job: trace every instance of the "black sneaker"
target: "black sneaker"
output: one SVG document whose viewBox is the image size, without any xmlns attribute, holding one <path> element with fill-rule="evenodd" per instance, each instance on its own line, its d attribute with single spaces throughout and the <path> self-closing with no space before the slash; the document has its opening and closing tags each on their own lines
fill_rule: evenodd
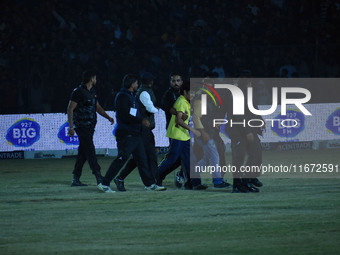
<svg viewBox="0 0 340 255">
<path fill-rule="evenodd" d="M 248 182 L 245 186 L 248 190 L 250 192 L 255 192 L 256 193 L 260 191 L 258 188 L 254 187 L 252 183 Z"/>
<path fill-rule="evenodd" d="M 88 186 L 87 185 L 82 183 L 79 179 L 80 178 L 75 178 L 72 180 L 71 187 Z"/>
<path fill-rule="evenodd" d="M 232 193 L 248 193 L 249 191 L 245 186 L 241 185 L 235 185 L 237 186 L 233 186 Z"/>
<path fill-rule="evenodd" d="M 263 183 L 262 182 L 257 179 L 259 178 L 254 178 L 250 180 L 252 181 L 251 182 L 254 186 L 258 187 L 262 187 L 263 185 Z"/>
<path fill-rule="evenodd" d="M 187 190 L 192 190 L 193 188 L 191 183 L 190 182 L 186 182 L 184 185 L 184 189 Z"/>
<path fill-rule="evenodd" d="M 206 185 L 200 184 L 196 186 L 193 186 L 192 189 L 194 190 L 205 190 L 209 187 Z"/>
<path fill-rule="evenodd" d="M 221 182 L 223 183 L 218 184 L 214 184 L 214 188 L 231 188 L 231 184 L 228 183 L 224 181 Z"/>
<path fill-rule="evenodd" d="M 174 182 L 176 187 L 178 188 L 182 188 L 182 187 L 184 183 L 184 177 L 180 175 L 180 172 L 176 172 L 175 177 L 175 178 Z"/>
<path fill-rule="evenodd" d="M 126 191 L 125 187 L 124 186 L 124 180 L 122 180 L 118 178 L 114 178 L 114 181 L 117 187 L 118 191 L 122 191 L 122 192 Z"/>
</svg>

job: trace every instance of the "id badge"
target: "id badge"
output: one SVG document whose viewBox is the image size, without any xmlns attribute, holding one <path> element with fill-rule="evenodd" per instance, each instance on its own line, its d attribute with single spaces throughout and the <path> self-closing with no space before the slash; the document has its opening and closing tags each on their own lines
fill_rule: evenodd
<svg viewBox="0 0 340 255">
<path fill-rule="evenodd" d="M 134 116 L 135 118 L 137 114 L 137 109 L 135 108 L 130 108 L 130 115 Z"/>
</svg>

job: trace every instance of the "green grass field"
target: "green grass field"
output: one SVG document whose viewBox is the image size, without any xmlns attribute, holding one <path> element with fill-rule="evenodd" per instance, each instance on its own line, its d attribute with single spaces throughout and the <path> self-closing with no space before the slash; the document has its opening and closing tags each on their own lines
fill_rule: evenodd
<svg viewBox="0 0 340 255">
<path fill-rule="evenodd" d="M 127 192 L 117 192 L 112 194 L 100 193 L 95 187 L 95 179 L 90 173 L 88 165 L 84 168 L 81 180 L 90 186 L 80 188 L 70 187 L 74 157 L 65 159 L 31 160 L 6 160 L 0 162 L 0 254 L 173 254 L 328 254 L 340 254 L 340 178 L 262 178 L 264 185 L 258 194 L 232 194 L 230 190 L 217 190 L 212 188 L 210 180 L 204 180 L 211 187 L 206 191 L 177 190 L 173 183 L 174 174 L 170 174 L 163 184 L 169 189 L 164 192 L 145 192 L 136 170 L 126 180 Z M 264 163 L 340 163 L 340 150 L 318 151 L 264 152 Z M 100 156 L 99 161 L 103 174 L 113 159 Z M 231 181 L 231 176 L 226 174 L 227 181 Z M 230 163 L 230 153 L 226 160 Z"/>
</svg>

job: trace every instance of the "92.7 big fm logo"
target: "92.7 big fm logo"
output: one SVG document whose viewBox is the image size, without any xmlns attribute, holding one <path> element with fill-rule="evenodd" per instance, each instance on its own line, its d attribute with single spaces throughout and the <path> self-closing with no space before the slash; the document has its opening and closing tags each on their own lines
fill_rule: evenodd
<svg viewBox="0 0 340 255">
<path fill-rule="evenodd" d="M 326 122 L 326 127 L 329 133 L 336 135 L 340 135 L 340 108 L 337 108 L 328 118 Z"/>
<path fill-rule="evenodd" d="M 282 115 L 280 114 L 276 116 L 274 120 L 280 120 L 274 122 L 271 128 L 273 133 L 278 136 L 280 137 L 284 137 L 291 138 L 296 136 L 304 130 L 305 126 L 305 118 L 304 114 L 299 111 L 295 109 L 288 109 L 286 115 Z M 282 123 L 286 123 L 283 126 Z"/>
<path fill-rule="evenodd" d="M 71 137 L 68 135 L 69 127 L 69 122 L 67 121 L 59 128 L 58 137 L 60 142 L 69 145 L 79 145 L 79 139 L 76 133 L 75 134 L 73 137 Z"/>
<path fill-rule="evenodd" d="M 25 119 L 21 119 L 16 122 L 7 130 L 6 139 L 9 144 L 16 147 L 29 147 L 31 146 L 40 139 L 40 126 L 34 119 L 28 118 L 23 118 Z"/>
</svg>

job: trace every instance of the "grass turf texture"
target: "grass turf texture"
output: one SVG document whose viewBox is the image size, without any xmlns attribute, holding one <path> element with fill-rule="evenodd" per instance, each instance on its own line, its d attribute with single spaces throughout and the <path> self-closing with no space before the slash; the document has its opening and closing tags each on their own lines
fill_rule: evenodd
<svg viewBox="0 0 340 255">
<path fill-rule="evenodd" d="M 210 179 L 203 181 L 211 187 L 205 191 L 195 191 L 177 190 L 173 184 L 174 174 L 170 174 L 164 182 L 168 189 L 164 192 L 145 192 L 136 170 L 126 180 L 127 192 L 118 192 L 111 194 L 101 193 L 96 189 L 94 177 L 86 163 L 81 180 L 90 185 L 86 187 L 70 187 L 75 158 L 38 160 L 6 160 L 0 162 L 0 254 L 166 254 L 329 254 L 340 254 L 340 179 L 332 178 L 317 179 L 317 178 L 262 179 L 264 186 L 259 194 L 233 194 L 228 190 L 213 190 Z M 340 150 L 319 151 L 264 152 L 264 163 L 283 164 L 297 163 L 339 163 Z M 98 157 L 104 174 L 113 159 Z M 231 182 L 231 177 L 227 173 L 226 178 Z M 230 153 L 226 160 L 230 163 Z M 112 187 L 116 189 L 113 182 Z"/>
</svg>

